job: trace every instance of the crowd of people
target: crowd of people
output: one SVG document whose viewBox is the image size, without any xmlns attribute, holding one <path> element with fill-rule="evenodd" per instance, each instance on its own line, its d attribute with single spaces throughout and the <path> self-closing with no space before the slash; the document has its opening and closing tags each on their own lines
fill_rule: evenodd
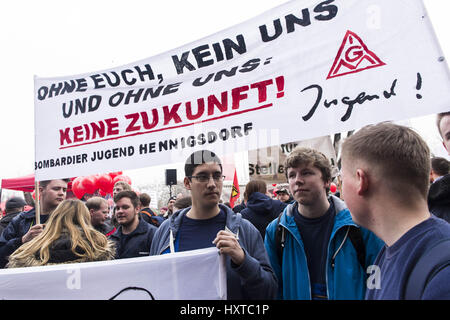
<svg viewBox="0 0 450 320">
<path fill-rule="evenodd" d="M 252 180 L 245 187 L 244 200 L 232 208 L 222 202 L 223 172 L 220 157 L 208 150 L 195 151 L 186 161 L 183 184 L 190 196 L 170 197 L 164 212 L 149 208 L 150 198 L 146 193 L 137 194 L 127 182 L 119 181 L 114 185 L 113 194 L 114 205 L 111 209 L 107 200 L 95 196 L 85 201 L 66 198 L 68 180 L 58 179 L 40 182 L 40 223 L 36 222 L 36 209 L 22 211 L 26 203 L 20 198 L 12 198 L 6 204 L 6 216 L 0 220 L 0 268 L 10 268 L 117 259 L 172 253 L 215 246 L 225 256 L 227 275 L 227 299 L 243 299 L 330 300 L 345 299 L 450 299 L 450 226 L 449 163 L 446 159 L 432 157 L 424 140 L 410 128 L 386 122 L 365 127 L 346 139 L 342 146 L 342 167 L 338 176 L 333 177 L 329 159 L 319 151 L 309 148 L 298 147 L 289 154 L 284 164 L 288 187 L 282 187 L 270 194 L 264 181 Z M 445 148 L 450 152 L 450 112 L 439 114 L 437 123 Z M 339 192 L 332 194 L 329 189 L 334 178 L 338 180 Z M 414 276 L 425 260 L 428 269 L 420 269 L 419 274 L 424 274 L 424 281 Z"/>
</svg>

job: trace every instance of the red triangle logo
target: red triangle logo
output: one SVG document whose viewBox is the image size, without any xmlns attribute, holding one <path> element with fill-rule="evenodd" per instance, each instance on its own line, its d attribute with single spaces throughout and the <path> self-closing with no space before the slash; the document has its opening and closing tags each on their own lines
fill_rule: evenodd
<svg viewBox="0 0 450 320">
<path fill-rule="evenodd" d="M 384 66 L 385 64 L 377 55 L 368 49 L 368 48 L 358 35 L 351 31 L 347 31 L 327 78 L 327 79 L 343 76 L 348 74 L 360 72 L 369 69 Z"/>
</svg>

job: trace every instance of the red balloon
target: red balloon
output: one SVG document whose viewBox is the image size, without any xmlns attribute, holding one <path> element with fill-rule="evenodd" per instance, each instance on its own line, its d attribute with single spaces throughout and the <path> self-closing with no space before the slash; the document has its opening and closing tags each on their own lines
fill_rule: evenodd
<svg viewBox="0 0 450 320">
<path fill-rule="evenodd" d="M 86 192 L 81 182 L 82 182 L 83 177 L 78 177 L 72 181 L 72 190 L 75 196 L 79 199 L 81 199 L 84 195 Z"/>
<path fill-rule="evenodd" d="M 116 182 L 121 181 L 123 181 L 129 183 L 127 184 L 131 185 L 131 179 L 127 176 L 123 175 L 120 175 L 116 176 L 113 180 L 113 186 Z"/>
<path fill-rule="evenodd" d="M 333 183 L 331 183 L 330 187 L 330 191 L 333 193 L 335 193 L 337 190 L 337 186 Z"/>
<path fill-rule="evenodd" d="M 98 189 L 97 185 L 97 181 L 96 177 L 92 175 L 92 176 L 85 176 L 81 182 L 82 185 L 85 190 L 86 193 L 92 194 Z"/>
<path fill-rule="evenodd" d="M 117 171 L 119 172 L 110 172 L 109 174 L 113 180 L 116 176 L 122 175 L 123 172 L 121 171 Z"/>
<path fill-rule="evenodd" d="M 100 190 L 101 191 L 105 193 L 105 195 L 108 193 L 112 193 L 113 189 L 113 181 L 112 177 L 108 174 L 102 174 L 104 175 L 100 175 L 97 180 L 97 185 Z"/>
<path fill-rule="evenodd" d="M 278 185 L 275 183 L 271 185 L 274 187 L 276 187 Z"/>
</svg>

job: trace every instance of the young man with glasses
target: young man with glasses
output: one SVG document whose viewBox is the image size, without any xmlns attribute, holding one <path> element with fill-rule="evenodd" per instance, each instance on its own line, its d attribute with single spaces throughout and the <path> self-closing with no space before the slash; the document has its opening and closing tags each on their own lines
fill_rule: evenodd
<svg viewBox="0 0 450 320">
<path fill-rule="evenodd" d="M 219 203 L 222 191 L 224 177 L 222 171 L 221 161 L 214 153 L 206 150 L 194 152 L 186 161 L 184 184 L 186 189 L 190 190 L 192 199 L 192 206 L 175 213 L 160 226 L 153 239 L 150 255 L 154 255 L 205 248 L 215 246 L 219 249 L 220 253 L 225 254 L 227 273 L 227 298 L 232 300 L 239 299 L 271 299 L 275 297 L 277 289 L 276 280 L 268 259 L 261 236 L 255 227 L 248 221 L 242 218 L 240 214 L 236 214 L 229 208 Z"/>
</svg>

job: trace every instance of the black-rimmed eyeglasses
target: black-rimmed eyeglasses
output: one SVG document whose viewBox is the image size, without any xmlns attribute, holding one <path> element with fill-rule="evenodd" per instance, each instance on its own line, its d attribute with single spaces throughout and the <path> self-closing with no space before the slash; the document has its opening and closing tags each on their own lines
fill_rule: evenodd
<svg viewBox="0 0 450 320">
<path fill-rule="evenodd" d="M 225 177 L 222 173 L 219 173 L 211 175 L 201 174 L 194 176 L 190 176 L 187 178 L 194 178 L 199 182 L 204 183 L 209 181 L 211 176 L 215 183 L 216 182 L 222 182 L 225 178 Z"/>
</svg>

